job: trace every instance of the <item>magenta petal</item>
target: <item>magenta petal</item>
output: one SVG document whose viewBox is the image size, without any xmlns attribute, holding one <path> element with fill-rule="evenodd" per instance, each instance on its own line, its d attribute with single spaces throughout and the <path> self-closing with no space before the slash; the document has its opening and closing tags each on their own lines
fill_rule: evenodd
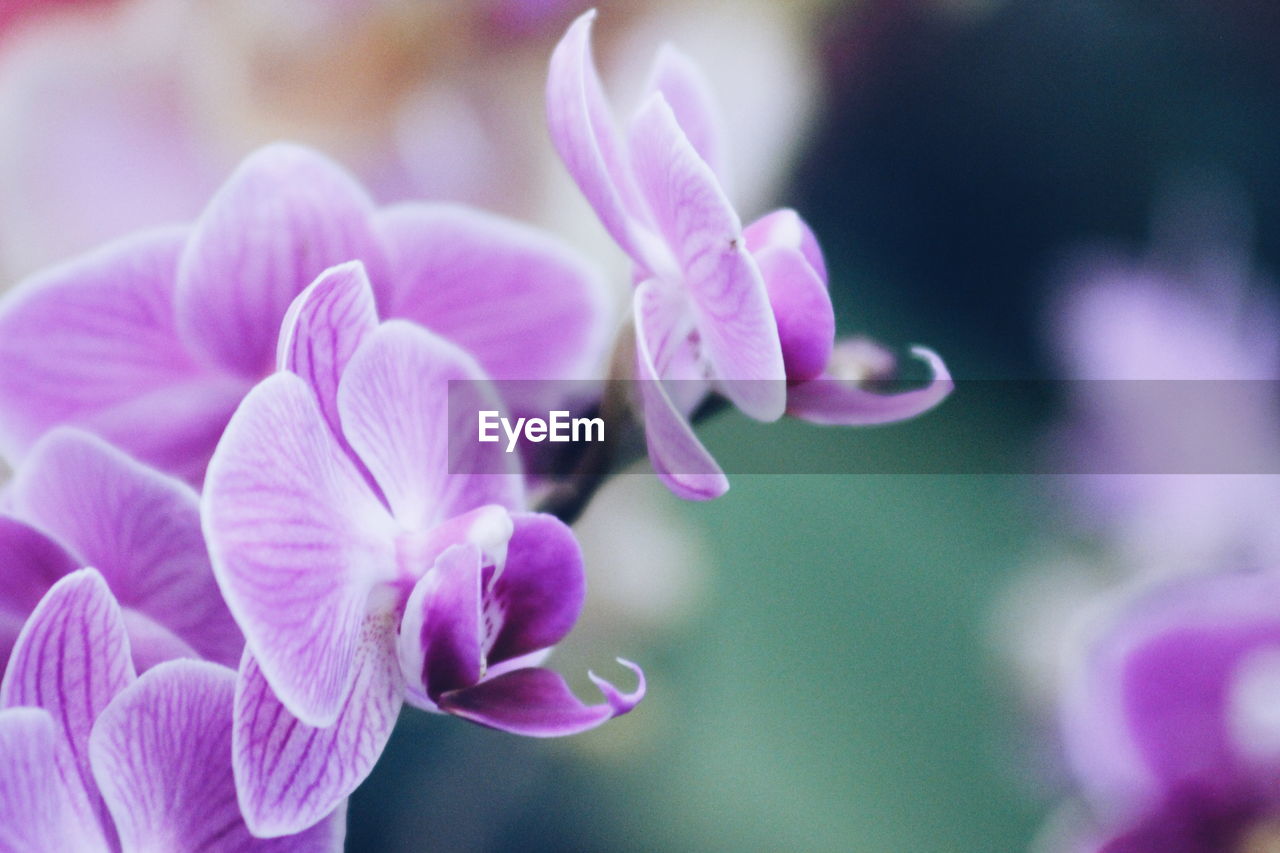
<svg viewBox="0 0 1280 853">
<path fill-rule="evenodd" d="M 826 286 L 800 250 L 782 246 L 765 248 L 753 256 L 764 279 L 777 323 L 787 377 L 792 382 L 812 379 L 820 375 L 828 363 L 834 346 L 835 322 L 833 306 Z"/>
<path fill-rule="evenodd" d="M 78 780 L 68 780 L 70 758 L 66 753 L 66 745 L 51 714 L 43 709 L 22 707 L 0 710 L 0 851 L 71 851 L 87 853 L 110 850 L 98 819 L 91 810 Z"/>
<path fill-rule="evenodd" d="M 552 141 L 563 162 L 612 238 L 642 267 L 649 266 L 639 244 L 636 226 L 643 222 L 626 158 L 626 151 L 607 102 L 591 55 L 590 32 L 595 13 L 592 9 L 575 20 L 556 47 L 551 58 L 546 94 L 547 117 Z"/>
<path fill-rule="evenodd" d="M 820 246 L 814 234 L 807 224 L 794 210 L 785 208 L 772 211 L 746 226 L 743 233 L 748 251 L 755 255 L 769 248 L 784 247 L 800 251 L 824 284 L 828 282 L 828 273 Z"/>
<path fill-rule="evenodd" d="M 920 389 L 894 394 L 875 393 L 843 378 L 834 378 L 830 368 L 819 378 L 793 386 L 788 391 L 788 414 L 818 424 L 851 426 L 885 424 L 913 418 L 935 407 L 948 397 L 954 389 L 954 382 L 941 358 L 925 347 L 912 347 L 912 353 L 930 365 L 934 376 L 928 385 Z M 837 344 L 833 361 L 839 361 L 841 345 Z"/>
<path fill-rule="evenodd" d="M 136 679 L 121 611 L 100 574 L 92 569 L 83 569 L 66 576 L 52 587 L 33 612 L 18 638 L 0 688 L 0 709 L 22 706 L 44 708 L 60 723 L 77 772 L 74 781 L 95 810 L 102 814 L 102 805 L 90 771 L 88 748 L 90 733 L 96 719 L 117 694 Z"/>
<path fill-rule="evenodd" d="M 641 283 L 636 292 L 634 317 L 636 340 L 637 368 L 644 411 L 646 441 L 651 462 L 661 479 L 677 496 L 692 500 L 706 500 L 720 496 L 728 490 L 728 481 L 714 459 L 697 438 L 685 415 L 676 407 L 663 384 L 655 363 L 655 349 L 659 346 L 670 347 L 671 324 L 670 311 L 660 290 L 651 282 Z"/>
<path fill-rule="evenodd" d="M 516 455 L 503 452 L 499 444 L 481 444 L 475 440 L 477 410 L 502 408 L 483 373 L 468 354 L 446 340 L 408 322 L 393 320 L 380 325 L 350 361 L 339 388 L 338 405 L 345 436 L 376 480 L 401 526 L 410 530 L 425 530 L 444 520 L 490 503 L 514 508 L 523 502 L 523 484 Z"/>
<path fill-rule="evenodd" d="M 619 659 L 620 663 L 632 670 L 639 680 L 638 688 L 632 693 L 621 693 L 611 684 L 592 674 L 591 678 L 605 696 L 605 702 L 587 707 L 577 698 L 559 674 L 547 669 L 533 668 L 515 670 L 468 688 L 445 694 L 438 701 L 442 710 L 483 725 L 516 734 L 534 737 L 552 737 L 576 734 L 596 727 L 612 718 L 629 712 L 645 695 L 644 675 L 637 665 Z"/>
<path fill-rule="evenodd" d="M 488 653 L 488 662 L 493 665 L 555 645 L 569 633 L 580 614 L 586 590 L 582 553 L 571 530 L 555 517 L 543 514 L 517 513 L 512 516 L 515 523 L 503 570 L 494 582 L 490 597 L 502 617 L 502 625 Z"/>
<path fill-rule="evenodd" d="M 407 681 L 415 693 L 424 695 L 434 702 L 440 693 L 476 684 L 484 672 L 485 626 L 482 592 L 482 562 L 480 549 L 474 543 L 451 546 L 439 556 L 431 570 L 418 581 L 407 603 L 399 637 L 399 657 Z"/>
<path fill-rule="evenodd" d="M 244 640 L 221 599 L 202 536 L 197 495 L 188 485 L 143 465 L 90 434 L 61 427 L 40 440 L 16 475 L 12 497 L 16 513 L 57 537 L 74 552 L 83 565 L 92 565 L 102 573 L 115 597 L 123 605 L 144 614 L 182 639 L 205 658 L 225 663 L 238 660 Z"/>
<path fill-rule="evenodd" d="M 7 660 L 13 644 L 25 621 L 48 589 L 62 577 L 79 568 L 81 564 L 60 545 L 38 530 L 11 517 L 0 515 L 0 620 L 0 672 Z"/>
<path fill-rule="evenodd" d="M 146 673 L 106 709 L 94 730 L 90 746 L 93 770 L 125 850 L 171 850 L 180 839 L 181 849 L 207 851 L 339 851 L 344 834 L 340 815 L 304 836 L 274 840 L 254 838 L 241 816 L 232 770 L 232 712 L 235 676 L 233 671 L 206 661 L 171 661 Z"/>
<path fill-rule="evenodd" d="M 374 586 L 395 579 L 394 522 L 328 429 L 308 384 L 293 373 L 281 372 L 263 381 L 246 397 L 227 429 L 210 464 L 202 503 L 203 525 L 215 574 L 228 605 L 272 688 L 293 714 L 312 725 L 331 725 L 339 714 L 353 676 L 353 661 Z"/>
<path fill-rule="evenodd" d="M 403 204 L 379 214 L 378 225 L 388 244 L 397 277 L 397 291 L 389 315 L 414 321 L 466 349 L 492 378 L 565 380 L 598 376 L 616 320 L 609 285 L 595 268 L 568 245 L 535 228 L 461 206 L 437 204 Z"/>
<path fill-rule="evenodd" d="M 369 774 L 391 735 L 402 703 L 402 681 L 391 642 L 393 628 L 385 614 L 368 620 L 354 664 L 354 677 L 333 726 L 314 728 L 296 719 L 276 699 L 253 658 L 246 653 L 236 686 L 232 761 L 245 820 L 256 835 L 272 837 L 304 831 L 338 808 Z"/>
<path fill-rule="evenodd" d="M 57 424 L 74 423 L 94 430 L 101 417 L 115 417 L 114 429 L 127 447 L 144 432 L 165 431 L 154 420 L 130 419 L 127 425 L 118 423 L 135 401 L 198 381 L 207 374 L 185 353 L 173 320 L 173 287 L 178 255 L 186 235 L 185 229 L 165 229 L 123 239 L 29 279 L 6 297 L 0 312 L 0 451 L 10 460 L 18 459 L 39 436 Z"/>
<path fill-rule="evenodd" d="M 698 154 L 717 176 L 721 183 L 725 183 L 727 165 L 723 148 L 723 124 L 708 82 L 698 67 L 683 53 L 667 42 L 659 50 L 651 70 L 647 91 L 661 93 L 673 112 L 680 127 Z"/>
<path fill-rule="evenodd" d="M 364 262 L 380 300 L 387 294 L 379 289 L 390 287 L 386 254 L 371 225 L 372 202 L 354 179 L 329 160 L 305 148 L 277 143 L 261 149 L 246 159 L 213 198 L 195 226 L 179 265 L 176 306 L 179 328 L 185 340 L 212 363 L 243 376 L 257 378 L 272 369 L 281 323 L 292 300 L 326 268 L 355 259 Z"/>
<path fill-rule="evenodd" d="M 722 392 L 749 416 L 767 421 L 781 417 L 786 406 L 785 370 L 777 326 L 763 279 L 745 247 L 740 222 L 711 171 L 686 138 L 661 94 L 654 94 L 637 115 L 630 134 L 637 181 L 654 214 L 659 229 L 676 258 L 705 355 L 713 367 L 716 379 L 725 381 Z"/>
<path fill-rule="evenodd" d="M 339 382 L 347 363 L 363 341 L 378 325 L 378 314 L 371 285 L 363 264 L 357 260 L 327 269 L 293 301 L 282 324 L 277 353 L 278 369 L 292 371 L 307 380 L 317 398 L 326 421 L 337 438 L 343 443 L 336 401 Z"/>
</svg>

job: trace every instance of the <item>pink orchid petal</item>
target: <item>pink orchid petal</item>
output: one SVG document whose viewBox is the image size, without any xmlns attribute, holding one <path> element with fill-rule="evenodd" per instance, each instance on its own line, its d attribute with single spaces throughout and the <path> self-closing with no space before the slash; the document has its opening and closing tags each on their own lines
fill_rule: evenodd
<svg viewBox="0 0 1280 853">
<path fill-rule="evenodd" d="M 466 349 L 493 379 L 571 380 L 598 376 L 616 320 L 608 283 L 594 267 L 568 245 L 537 229 L 462 206 L 438 204 L 404 204 L 381 212 L 376 223 L 387 241 L 398 279 L 395 297 L 389 315 L 414 321 Z"/>
<path fill-rule="evenodd" d="M 754 257 L 766 285 L 771 305 L 776 319 L 787 377 L 792 382 L 817 378 L 828 364 L 834 345 L 835 325 L 834 309 L 825 284 L 800 250 L 783 246 L 773 246 L 756 253 Z"/>
<path fill-rule="evenodd" d="M 339 388 L 338 403 L 344 434 L 382 490 L 396 518 L 408 530 L 426 530 L 444 520 L 490 503 L 514 508 L 523 501 L 523 488 L 516 455 L 503 452 L 499 444 L 480 444 L 476 439 L 476 411 L 503 408 L 472 358 L 450 342 L 408 322 L 392 320 L 380 325 L 350 361 Z"/>
<path fill-rule="evenodd" d="M 440 706 L 445 711 L 483 725 L 516 734 L 534 737 L 554 737 L 575 734 L 594 728 L 614 717 L 627 713 L 641 701 L 645 692 L 644 675 L 638 666 L 620 659 L 620 663 L 632 670 L 639 680 L 638 688 L 632 693 L 621 693 L 612 684 L 592 674 L 591 678 L 604 695 L 606 702 L 587 706 L 574 695 L 560 675 L 550 670 L 538 668 L 519 669 L 482 682 L 475 686 L 445 694 L 440 697 Z"/>
<path fill-rule="evenodd" d="M 14 642 L 24 623 L 46 592 L 62 577 L 80 568 L 81 564 L 59 544 L 31 526 L 8 516 L 0 515 L 0 620 L 0 672 L 7 661 Z"/>
<path fill-rule="evenodd" d="M 828 282 L 828 272 L 820 246 L 814 234 L 805 221 L 792 209 L 783 208 L 771 212 L 761 217 L 746 227 L 743 233 L 747 249 L 754 255 L 771 247 L 784 247 L 800 251 L 824 284 Z"/>
<path fill-rule="evenodd" d="M 637 231 L 644 229 L 642 209 L 633 185 L 623 141 L 612 116 L 591 54 L 590 29 L 596 13 L 592 9 L 575 20 L 556 47 L 551 58 L 546 94 L 547 116 L 552 141 L 563 162 L 612 238 L 642 267 L 648 266 Z"/>
<path fill-rule="evenodd" d="M 512 515 L 514 526 L 503 570 L 494 582 L 490 596 L 503 621 L 487 657 L 491 666 L 553 646 L 567 636 L 580 614 L 587 589 L 581 549 L 569 528 L 557 518 L 545 514 L 517 513 Z"/>
<path fill-rule="evenodd" d="M 238 660 L 244 640 L 220 597 L 202 537 L 197 494 L 186 484 L 140 464 L 93 435 L 64 427 L 51 432 L 35 446 L 15 477 L 13 498 L 16 513 L 64 542 L 83 564 L 99 569 L 120 604 L 148 616 L 208 659 L 223 662 Z"/>
<path fill-rule="evenodd" d="M 354 675 L 354 660 L 373 588 L 395 578 L 394 523 L 333 436 L 305 379 L 282 371 L 263 381 L 248 395 L 232 419 L 210 464 L 202 504 L 203 526 L 215 574 L 228 605 L 272 688 L 292 713 L 310 725 L 327 726 L 337 720 Z"/>
<path fill-rule="evenodd" d="M 364 262 L 380 300 L 387 296 L 390 280 L 385 252 L 371 225 L 373 203 L 352 177 L 324 157 L 298 146 L 279 144 L 264 147 L 246 159 L 214 197 L 196 224 L 179 263 L 176 306 L 179 329 L 190 346 L 214 364 L 245 377 L 257 378 L 272 368 L 282 321 L 292 300 L 328 267 L 356 259 Z"/>
<path fill-rule="evenodd" d="M 367 618 L 353 665 L 354 675 L 334 724 L 319 729 L 295 718 L 276 698 L 253 657 L 246 653 L 236 685 L 233 742 L 233 763 L 244 818 L 256 835 L 272 837 L 301 832 L 313 826 L 341 804 L 368 776 L 390 737 L 402 704 L 403 684 L 392 643 L 394 623 L 386 613 Z"/>
<path fill-rule="evenodd" d="M 86 799 L 75 771 L 67 769 L 73 762 L 67 753 L 66 744 L 51 714 L 41 708 L 22 707 L 0 710 L 0 851 L 70 851 L 94 853 L 111 851 L 98 820 Z"/>
<path fill-rule="evenodd" d="M 51 588 L 31 615 L 18 638 L 0 688 L 0 708 L 37 707 L 49 711 L 60 724 L 77 774 L 66 783 L 71 787 L 79 786 L 80 793 L 108 827 L 105 810 L 91 774 L 88 743 L 93 725 L 104 708 L 137 677 L 130 656 L 130 648 L 121 611 L 101 575 L 94 569 L 82 569 L 63 578 Z"/>
<path fill-rule="evenodd" d="M 116 698 L 100 717 L 90 742 L 93 770 L 125 850 L 182 849 L 208 851 L 340 851 L 345 833 L 342 810 L 303 835 L 274 839 L 254 838 L 241 816 L 232 769 L 232 712 L 236 678 L 232 670 L 203 661 L 170 661 L 151 670 Z"/>
<path fill-rule="evenodd" d="M 476 545 L 468 543 L 451 546 L 439 556 L 431 570 L 418 581 L 409 597 L 399 635 L 399 658 L 405 678 L 414 694 L 425 696 L 433 704 L 440 693 L 476 684 L 484 673 L 485 639 L 481 551 Z"/>
<path fill-rule="evenodd" d="M 21 457 L 39 436 L 57 424 L 72 423 L 95 429 L 105 416 L 111 423 L 111 430 L 126 448 L 155 430 L 155 422 L 134 416 L 130 406 L 139 399 L 204 381 L 209 375 L 185 353 L 173 321 L 173 285 L 178 256 L 186 237 L 186 229 L 165 229 L 128 237 L 30 278 L 6 297 L 0 312 L 0 450 L 10 461 Z"/>
<path fill-rule="evenodd" d="M 673 250 L 705 354 L 714 369 L 716 379 L 724 381 L 721 391 L 747 415 L 769 422 L 783 415 L 786 399 L 785 370 L 778 330 L 764 281 L 744 244 L 740 222 L 707 164 L 698 156 L 660 93 L 656 93 L 645 103 L 632 124 L 631 144 L 637 180 L 666 242 Z"/>
<path fill-rule="evenodd" d="M 829 371 L 817 379 L 792 386 L 788 392 L 788 414 L 817 424 L 854 426 L 892 423 L 912 418 L 931 410 L 947 398 L 954 389 L 954 383 L 942 359 L 930 349 L 916 346 L 912 348 L 912 354 L 929 364 L 933 377 L 928 385 L 920 389 L 894 394 L 881 394 L 864 389 L 843 378 L 837 378 Z M 839 344 L 835 358 L 839 359 Z"/>
<path fill-rule="evenodd" d="M 637 368 L 644 410 L 645 432 L 649 455 L 655 471 L 672 492 L 687 500 L 705 500 L 718 497 L 728 490 L 728 481 L 714 459 L 698 439 L 684 414 L 676 407 L 663 384 L 655 362 L 655 351 L 660 347 L 669 348 L 671 313 L 666 297 L 653 282 L 641 283 L 635 294 L 635 323 Z"/>
<path fill-rule="evenodd" d="M 340 443 L 344 444 L 337 408 L 337 391 L 343 371 L 358 347 L 378 325 L 378 314 L 373 291 L 363 264 L 357 260 L 327 269 L 293 301 L 282 324 L 277 354 L 278 369 L 292 371 L 306 380 L 317 398 L 326 421 Z"/>
<path fill-rule="evenodd" d="M 701 70 L 690 58 L 671 44 L 667 43 L 661 46 L 655 58 L 646 91 L 660 92 L 673 111 L 680 127 L 701 159 L 711 168 L 722 185 L 726 184 L 727 170 L 724 147 L 724 128 L 709 84 Z"/>
</svg>

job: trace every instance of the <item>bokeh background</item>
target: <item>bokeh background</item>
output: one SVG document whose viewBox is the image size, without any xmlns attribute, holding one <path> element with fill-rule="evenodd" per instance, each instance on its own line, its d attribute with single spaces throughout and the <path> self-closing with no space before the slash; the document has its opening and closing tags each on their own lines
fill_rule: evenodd
<svg viewBox="0 0 1280 853">
<path fill-rule="evenodd" d="M 977 475 L 738 475 L 727 497 L 708 505 L 681 504 L 643 476 L 619 477 L 581 525 L 592 591 L 582 627 L 557 655 L 562 671 L 611 673 L 615 654 L 643 663 L 650 696 L 631 716 L 569 741 L 530 741 L 407 710 L 376 772 L 350 802 L 349 850 L 848 850 L 872 853 L 1025 851 L 1070 791 L 1052 728 L 1012 660 L 1037 623 L 1009 629 L 1010 588 L 1061 531 L 1060 488 L 1041 477 Z M 1054 311 L 1073 258 L 1094 250 L 1141 258 L 1155 246 L 1227 243 L 1262 275 L 1280 263 L 1280 9 L 1268 0 L 897 0 L 647 3 L 603 0 L 597 29 L 605 77 L 624 90 L 660 39 L 670 38 L 702 61 L 725 100 L 744 218 L 785 203 L 806 216 L 826 249 L 841 330 L 869 334 L 897 349 L 924 342 L 940 351 L 961 383 L 955 398 L 919 422 L 862 433 L 787 423 L 763 431 L 728 414 L 704 427 L 709 445 L 728 456 L 745 448 L 801 470 L 849 470 L 858 454 L 907 454 L 961 461 L 1033 449 L 1063 412 L 1058 392 L 965 403 L 963 379 L 1060 377 L 1053 355 Z M 382 198 L 459 198 L 548 225 L 623 270 L 557 169 L 539 119 L 546 57 L 564 25 L 589 4 L 572 2 L 0 3 L 0 259 L 7 281 L 137 224 L 191 217 L 241 154 L 276 137 L 319 145 L 358 172 Z"/>
</svg>

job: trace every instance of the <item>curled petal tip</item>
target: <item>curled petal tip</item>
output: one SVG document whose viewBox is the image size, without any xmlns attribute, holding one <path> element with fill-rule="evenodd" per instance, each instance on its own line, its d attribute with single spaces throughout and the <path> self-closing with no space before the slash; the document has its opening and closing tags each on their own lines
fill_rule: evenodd
<svg viewBox="0 0 1280 853">
<path fill-rule="evenodd" d="M 622 658 L 616 658 L 617 662 L 631 670 L 635 675 L 638 681 L 636 689 L 630 692 L 619 691 L 612 683 L 598 676 L 593 671 L 588 671 L 588 676 L 601 691 L 613 712 L 613 716 L 620 716 L 629 712 L 645 697 L 647 686 L 645 677 L 641 668 L 636 664 Z"/>
</svg>

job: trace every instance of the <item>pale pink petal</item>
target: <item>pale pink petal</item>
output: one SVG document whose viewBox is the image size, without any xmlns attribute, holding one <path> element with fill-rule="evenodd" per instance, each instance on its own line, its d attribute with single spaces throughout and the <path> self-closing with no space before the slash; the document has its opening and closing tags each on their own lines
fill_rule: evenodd
<svg viewBox="0 0 1280 853">
<path fill-rule="evenodd" d="M 82 565 L 59 544 L 31 526 L 8 516 L 0 515 L 0 672 L 8 659 L 13 643 L 26 620 L 48 589 L 62 577 L 78 568 Z"/>
<path fill-rule="evenodd" d="M 173 319 L 173 288 L 178 256 L 186 236 L 185 229 L 164 229 L 126 238 L 28 279 L 6 297 L 0 311 L 0 450 L 9 460 L 19 459 L 39 436 L 57 424 L 71 423 L 96 431 L 106 430 L 127 449 L 140 442 L 157 449 L 169 440 L 168 417 L 185 421 L 205 417 L 209 403 L 199 395 L 167 401 L 169 410 L 166 420 L 156 420 L 157 408 L 139 412 L 138 401 L 210 380 L 210 375 L 187 355 L 179 338 Z"/>
<path fill-rule="evenodd" d="M 648 100 L 633 122 L 631 138 L 634 165 L 640 189 L 653 211 L 659 229 L 679 264 L 681 281 L 694 316 L 703 352 L 713 367 L 716 379 L 723 381 L 722 392 L 750 417 L 768 421 L 780 417 L 785 409 L 785 370 L 779 336 L 764 281 L 745 246 L 740 222 L 711 171 L 694 150 L 659 92 Z"/>
<path fill-rule="evenodd" d="M 655 58 L 647 88 L 649 92 L 660 92 L 671 108 L 682 130 L 698 154 L 717 176 L 722 185 L 726 183 L 727 164 L 725 158 L 723 124 L 708 82 L 702 72 L 690 58 L 669 42 L 661 46 Z"/>
<path fill-rule="evenodd" d="M 369 774 L 391 735 L 402 703 L 403 684 L 394 650 L 394 620 L 386 613 L 368 617 L 353 664 L 354 676 L 334 723 L 321 729 L 300 722 L 277 700 L 251 655 L 245 654 L 236 686 L 233 743 L 233 762 L 244 818 L 255 834 L 274 837 L 302 831 L 316 824 L 343 802 Z"/>
<path fill-rule="evenodd" d="M 281 323 L 293 299 L 328 267 L 353 260 L 363 261 L 381 302 L 390 283 L 385 252 L 371 225 L 372 202 L 355 180 L 334 163 L 305 148 L 277 143 L 249 156 L 214 197 L 196 224 L 180 261 L 177 288 L 178 326 L 191 347 L 215 364 L 246 377 L 257 378 L 272 369 Z"/>
<path fill-rule="evenodd" d="M 377 221 L 390 251 L 397 278 L 395 298 L 387 314 L 414 321 L 468 350 L 492 378 L 562 380 L 598 377 L 616 321 L 609 286 L 598 270 L 568 245 L 538 229 L 465 207 L 440 204 L 404 204 L 381 212 Z"/>
<path fill-rule="evenodd" d="M 186 484 L 143 465 L 93 435 L 69 428 L 60 428 L 46 435 L 34 448 L 16 475 L 12 497 L 16 513 L 57 537 L 86 565 L 97 567 L 121 604 L 148 616 L 207 658 L 224 663 L 237 661 L 244 641 L 222 600 L 210 566 L 201 531 L 198 495 Z"/>
<path fill-rule="evenodd" d="M 470 356 L 451 343 L 409 322 L 392 320 L 380 325 L 350 361 L 339 388 L 338 402 L 344 435 L 377 481 L 398 521 L 409 530 L 426 530 L 444 520 L 487 504 L 518 507 L 523 501 L 523 486 L 516 455 L 503 452 L 499 444 L 480 444 L 477 439 L 477 411 L 503 409 L 483 373 Z"/>
<path fill-rule="evenodd" d="M 772 247 L 785 247 L 800 251 L 825 285 L 828 281 L 828 272 L 820 246 L 814 234 L 805 221 L 792 209 L 784 208 L 770 212 L 745 227 L 743 233 L 748 251 L 755 254 Z"/>
<path fill-rule="evenodd" d="M 241 816 L 232 769 L 232 712 L 236 678 L 232 670 L 204 661 L 172 661 L 154 668 L 116 698 L 103 713 L 93 733 L 90 745 L 93 769 L 125 850 L 272 851 L 340 851 L 345 832 L 343 808 L 305 834 L 277 839 L 255 838 Z"/>
<path fill-rule="evenodd" d="M 81 785 L 74 771 L 69 769 L 72 760 L 66 753 L 66 744 L 51 714 L 40 708 L 23 707 L 0 710 L 0 850 L 22 853 L 26 851 L 66 851 L 70 853 L 105 853 L 110 850 L 99 820 L 87 802 Z"/>
<path fill-rule="evenodd" d="M 395 580 L 394 525 L 387 512 L 332 435 L 306 380 L 284 371 L 263 381 L 248 395 L 232 419 L 210 464 L 202 504 L 203 526 L 217 580 L 228 605 L 272 688 L 293 714 L 312 725 L 326 726 L 337 720 L 354 677 L 354 659 L 374 586 Z"/>
<path fill-rule="evenodd" d="M 284 319 L 278 344 L 277 365 L 279 369 L 292 371 L 306 380 L 315 394 L 326 421 L 340 443 L 344 445 L 337 409 L 337 389 L 345 367 L 362 342 L 378 326 L 378 314 L 371 285 L 363 264 L 357 260 L 327 269 L 293 301 Z"/>
<path fill-rule="evenodd" d="M 661 479 L 677 496 L 692 500 L 706 500 L 720 496 L 728 490 L 728 481 L 714 459 L 694 434 L 686 416 L 673 402 L 655 365 L 655 352 L 669 346 L 671 312 L 664 294 L 651 282 L 641 283 L 636 292 L 634 314 L 638 378 L 643 402 L 646 440 L 651 463 Z"/>
<path fill-rule="evenodd" d="M 942 359 L 935 353 L 923 347 L 914 347 L 911 352 L 930 366 L 933 375 L 928 385 L 919 389 L 893 394 L 876 393 L 858 386 L 859 377 L 845 377 L 830 369 L 819 378 L 792 386 L 788 391 L 788 414 L 817 424 L 854 426 L 885 424 L 913 418 L 934 408 L 949 396 L 954 389 L 954 383 Z M 838 346 L 834 359 L 839 360 L 840 355 Z"/>
<path fill-rule="evenodd" d="M 591 55 L 590 32 L 595 10 L 583 14 L 572 24 L 554 50 L 551 60 L 546 93 L 547 115 L 552 142 L 571 175 L 614 240 L 642 267 L 648 266 L 637 231 L 644 229 L 642 207 L 634 189 L 623 141 L 610 111 Z"/>
<path fill-rule="evenodd" d="M 44 708 L 58 722 L 73 760 L 75 778 L 66 780 L 69 786 L 79 785 L 80 794 L 105 821 L 105 812 L 90 770 L 88 744 L 93 723 L 114 697 L 136 679 L 121 611 L 100 574 L 92 569 L 83 569 L 68 575 L 53 586 L 31 615 L 18 638 L 0 688 L 0 709 L 22 706 Z"/>
</svg>

